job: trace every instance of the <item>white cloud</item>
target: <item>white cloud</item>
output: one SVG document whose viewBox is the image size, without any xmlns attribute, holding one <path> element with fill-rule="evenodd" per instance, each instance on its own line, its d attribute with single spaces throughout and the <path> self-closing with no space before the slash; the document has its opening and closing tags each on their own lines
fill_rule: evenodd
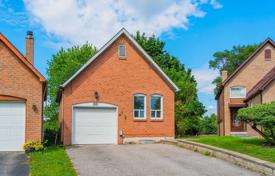
<svg viewBox="0 0 275 176">
<path fill-rule="evenodd" d="M 206 14 L 201 9 L 202 4 L 211 4 L 215 7 L 213 0 L 205 2 L 202 2 L 194 0 L 139 0 L 134 1 L 124 0 L 106 0 L 102 1 L 90 0 L 34 0 L 24 0 L 25 5 L 30 15 L 30 19 L 36 23 L 40 24 L 49 34 L 61 37 L 63 41 L 74 43 L 83 43 L 87 41 L 91 42 L 97 46 L 100 46 L 104 43 L 122 27 L 126 27 L 132 34 L 138 30 L 139 30 L 148 34 L 154 34 L 159 35 L 174 28 L 180 28 L 187 29 L 189 22 L 189 17 L 202 17 Z"/>
<path fill-rule="evenodd" d="M 196 81 L 197 79 L 198 87 L 197 85 L 199 93 L 213 94 L 213 91 L 215 87 L 216 86 L 212 84 L 212 82 L 219 74 L 218 72 L 210 69 L 206 66 L 202 66 L 204 67 L 198 68 L 193 70 L 193 76 L 194 74 Z"/>
</svg>

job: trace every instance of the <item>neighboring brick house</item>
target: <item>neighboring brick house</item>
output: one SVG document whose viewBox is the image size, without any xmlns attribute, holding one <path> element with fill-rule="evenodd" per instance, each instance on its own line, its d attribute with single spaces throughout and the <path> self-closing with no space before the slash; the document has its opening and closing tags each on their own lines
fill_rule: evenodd
<svg viewBox="0 0 275 176">
<path fill-rule="evenodd" d="M 46 79 L 37 71 L 33 65 L 34 46 L 33 45 L 34 42 L 32 32 L 28 32 L 26 39 L 26 58 L 0 33 L 0 106 L 0 151 L 22 150 L 24 142 L 31 141 L 42 141 L 42 125 L 43 103 L 46 97 Z"/>
<path fill-rule="evenodd" d="M 99 50 L 97 54 L 93 57 L 70 78 L 62 85 L 58 93 L 59 111 L 59 122 L 62 130 L 61 139 L 64 144 L 118 144 L 130 142 L 136 142 L 144 140 L 158 140 L 166 138 L 174 138 L 175 134 L 174 108 L 175 92 L 179 90 L 176 86 L 151 58 L 139 45 L 125 29 L 122 29 L 106 44 Z"/>
<path fill-rule="evenodd" d="M 262 43 L 250 57 L 245 60 L 243 64 L 232 74 L 227 78 L 227 71 L 222 71 L 222 84 L 221 88 L 216 96 L 218 109 L 218 135 L 239 135 L 258 136 L 258 134 L 248 125 L 239 120 L 236 116 L 238 109 L 243 107 L 250 106 L 261 103 L 266 103 L 270 102 L 275 101 L 275 75 L 274 71 L 275 63 L 275 43 L 270 39 L 268 39 Z"/>
</svg>

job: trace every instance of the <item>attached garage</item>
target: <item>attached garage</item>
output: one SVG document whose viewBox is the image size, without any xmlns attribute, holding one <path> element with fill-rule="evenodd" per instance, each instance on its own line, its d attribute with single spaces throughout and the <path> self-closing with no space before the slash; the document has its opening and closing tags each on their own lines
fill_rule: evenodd
<svg viewBox="0 0 275 176">
<path fill-rule="evenodd" d="M 0 151 L 19 151 L 23 150 L 22 148 L 25 141 L 25 120 L 26 112 L 25 103 L 23 102 L 14 102 L 10 101 L 12 102 L 0 102 Z"/>
<path fill-rule="evenodd" d="M 117 109 L 115 106 L 107 104 L 99 104 L 91 106 L 82 104 L 82 105 L 73 107 L 72 131 L 72 144 L 117 144 L 117 129 L 118 131 L 117 124 L 118 126 L 117 119 Z"/>
</svg>

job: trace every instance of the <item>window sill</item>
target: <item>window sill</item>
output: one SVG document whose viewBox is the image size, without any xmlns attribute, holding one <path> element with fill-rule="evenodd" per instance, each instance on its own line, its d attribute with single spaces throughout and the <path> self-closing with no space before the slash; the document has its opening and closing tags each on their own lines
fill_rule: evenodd
<svg viewBox="0 0 275 176">
<path fill-rule="evenodd" d="M 163 122 L 164 121 L 162 117 L 161 119 L 150 119 L 150 121 L 155 122 Z"/>
</svg>

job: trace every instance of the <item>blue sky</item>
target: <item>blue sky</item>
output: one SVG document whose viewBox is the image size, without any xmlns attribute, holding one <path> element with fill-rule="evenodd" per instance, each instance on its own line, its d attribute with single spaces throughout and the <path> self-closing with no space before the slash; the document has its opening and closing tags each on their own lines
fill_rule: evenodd
<svg viewBox="0 0 275 176">
<path fill-rule="evenodd" d="M 30 1 L 32 0 L 16 1 L 0 0 L 0 31 L 23 53 L 25 53 L 25 36 L 27 30 L 33 30 L 35 38 L 35 66 L 42 74 L 46 76 L 47 61 L 62 47 L 67 48 L 76 44 L 82 44 L 88 41 L 99 47 L 103 44 L 123 26 L 132 33 L 138 30 L 143 31 L 150 35 L 155 34 L 166 42 L 166 50 L 179 58 L 186 68 L 192 68 L 194 74 L 198 81 L 199 97 L 209 111 L 208 113 L 215 112 L 216 104 L 213 93 L 211 82 L 218 73 L 208 68 L 208 63 L 212 58 L 214 52 L 229 49 L 234 45 L 242 45 L 259 43 L 263 41 L 268 37 L 275 39 L 275 0 L 177 0 L 150 0 L 131 1 L 123 0 L 107 0 L 103 2 L 99 2 L 94 0 L 60 0 L 56 1 L 50 0 L 46 1 L 42 0 Z"/>
</svg>

